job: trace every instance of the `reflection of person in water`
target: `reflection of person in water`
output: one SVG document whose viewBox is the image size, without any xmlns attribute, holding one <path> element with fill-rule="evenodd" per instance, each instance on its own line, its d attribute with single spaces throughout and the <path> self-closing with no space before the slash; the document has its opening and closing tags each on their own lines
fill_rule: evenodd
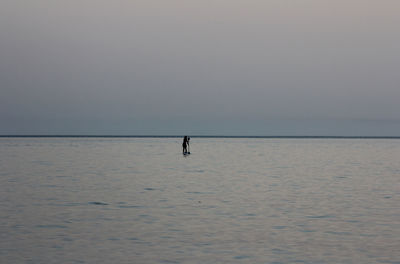
<svg viewBox="0 0 400 264">
<path fill-rule="evenodd" d="M 190 138 L 189 138 L 186 136 L 184 136 L 183 143 L 182 142 L 183 151 L 184 155 L 186 153 L 188 153 L 188 147 Z"/>
</svg>

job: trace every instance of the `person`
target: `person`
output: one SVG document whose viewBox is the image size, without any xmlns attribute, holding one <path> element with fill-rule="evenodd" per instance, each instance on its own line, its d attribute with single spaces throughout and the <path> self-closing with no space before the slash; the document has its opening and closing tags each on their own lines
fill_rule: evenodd
<svg viewBox="0 0 400 264">
<path fill-rule="evenodd" d="M 187 154 L 188 152 L 189 140 L 191 139 L 187 136 L 184 136 L 183 142 L 182 144 L 183 150 L 183 154 Z"/>
</svg>

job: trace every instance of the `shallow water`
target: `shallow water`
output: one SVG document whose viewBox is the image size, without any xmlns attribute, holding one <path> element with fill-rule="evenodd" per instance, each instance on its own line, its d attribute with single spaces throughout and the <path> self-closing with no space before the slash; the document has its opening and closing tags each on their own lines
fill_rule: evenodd
<svg viewBox="0 0 400 264">
<path fill-rule="evenodd" d="M 0 263 L 400 263 L 400 139 L 215 139 L 195 138 L 191 140 L 191 155 L 181 155 L 181 138 L 0 138 Z"/>
</svg>

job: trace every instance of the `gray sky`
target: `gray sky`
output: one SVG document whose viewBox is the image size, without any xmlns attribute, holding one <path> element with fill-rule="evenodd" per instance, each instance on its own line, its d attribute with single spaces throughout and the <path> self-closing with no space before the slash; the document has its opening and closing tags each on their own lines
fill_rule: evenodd
<svg viewBox="0 0 400 264">
<path fill-rule="evenodd" d="M 91 0 L 1 0 L 0 8 L 0 134 L 190 134 L 299 135 L 383 135 L 400 136 L 400 1 L 396 0 L 239 0 L 205 0 L 199 1 L 155 0 Z"/>
</svg>

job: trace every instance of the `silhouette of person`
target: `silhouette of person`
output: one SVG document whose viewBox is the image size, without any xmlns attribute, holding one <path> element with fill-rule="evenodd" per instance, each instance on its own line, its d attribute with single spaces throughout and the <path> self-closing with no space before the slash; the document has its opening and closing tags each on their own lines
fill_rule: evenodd
<svg viewBox="0 0 400 264">
<path fill-rule="evenodd" d="M 188 147 L 190 138 L 186 136 L 185 135 L 183 141 L 182 145 L 183 149 L 183 154 L 189 153 L 188 152 Z"/>
</svg>

